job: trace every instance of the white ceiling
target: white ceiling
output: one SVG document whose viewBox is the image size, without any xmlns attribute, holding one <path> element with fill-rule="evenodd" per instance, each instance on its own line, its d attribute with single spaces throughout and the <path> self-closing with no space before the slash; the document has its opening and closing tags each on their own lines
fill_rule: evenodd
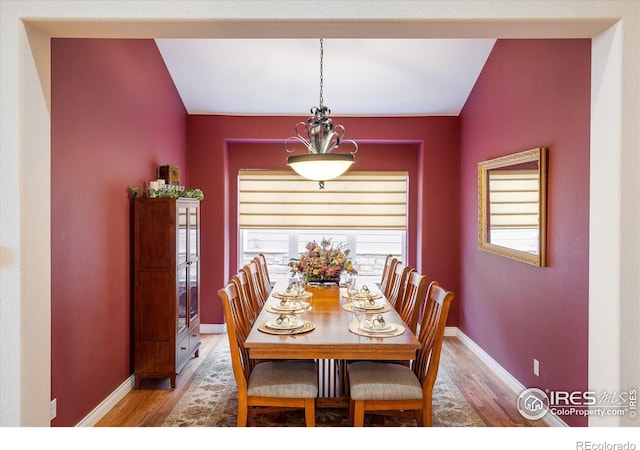
<svg viewBox="0 0 640 450">
<path fill-rule="evenodd" d="M 323 105 L 329 107 L 333 116 L 438 115 L 459 115 L 494 44 L 496 39 L 324 39 L 323 78 Z M 308 115 L 310 108 L 319 105 L 320 81 L 320 39 L 275 39 L 156 39 L 157 45 L 185 106 L 189 114 L 268 115 Z"/>
</svg>

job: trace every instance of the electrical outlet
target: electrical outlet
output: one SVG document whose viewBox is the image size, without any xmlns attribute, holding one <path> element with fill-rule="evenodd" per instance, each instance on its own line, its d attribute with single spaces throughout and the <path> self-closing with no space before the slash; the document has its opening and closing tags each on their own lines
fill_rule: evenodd
<svg viewBox="0 0 640 450">
<path fill-rule="evenodd" d="M 52 420 L 56 418 L 57 412 L 57 400 L 55 397 L 50 403 L 50 420 Z"/>
<path fill-rule="evenodd" d="M 533 361 L 533 371 L 536 376 L 539 376 L 539 362 L 538 360 L 534 358 Z"/>
</svg>

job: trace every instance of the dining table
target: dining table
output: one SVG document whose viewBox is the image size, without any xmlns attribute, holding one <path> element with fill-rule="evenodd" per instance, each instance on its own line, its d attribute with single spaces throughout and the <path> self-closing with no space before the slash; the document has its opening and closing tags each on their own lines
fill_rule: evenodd
<svg viewBox="0 0 640 450">
<path fill-rule="evenodd" d="M 351 303 L 345 288 L 338 285 L 306 285 L 301 301 L 308 301 L 311 305 L 305 317 L 297 311 L 295 320 L 306 320 L 305 327 L 290 330 L 274 330 L 266 326 L 283 317 L 279 308 L 288 300 L 290 279 L 284 276 L 275 283 L 245 342 L 250 358 L 258 360 L 273 359 L 315 359 L 319 365 L 319 395 L 318 406 L 335 406 L 342 407 L 348 405 L 348 362 L 355 360 L 385 360 L 407 362 L 415 358 L 416 351 L 421 347 L 421 343 L 382 293 L 373 279 L 359 281 L 359 290 L 366 286 L 370 293 L 370 298 L 375 298 L 375 308 L 367 309 L 366 320 L 369 325 L 381 316 L 394 332 L 389 333 L 359 328 L 352 312 Z"/>
</svg>

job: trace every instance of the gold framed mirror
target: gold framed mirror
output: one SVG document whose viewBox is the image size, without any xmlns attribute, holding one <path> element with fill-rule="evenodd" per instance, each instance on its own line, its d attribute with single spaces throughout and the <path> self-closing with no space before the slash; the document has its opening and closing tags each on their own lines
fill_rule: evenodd
<svg viewBox="0 0 640 450">
<path fill-rule="evenodd" d="M 479 249 L 536 266 L 546 266 L 546 193 L 547 153 L 546 148 L 541 147 L 512 154 L 478 163 L 478 190 L 479 220 L 478 243 Z"/>
</svg>

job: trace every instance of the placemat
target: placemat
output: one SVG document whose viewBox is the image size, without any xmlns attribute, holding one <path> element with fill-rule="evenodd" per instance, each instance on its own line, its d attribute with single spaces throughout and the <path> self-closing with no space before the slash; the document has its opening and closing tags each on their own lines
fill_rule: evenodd
<svg viewBox="0 0 640 450">
<path fill-rule="evenodd" d="M 315 324 L 307 320 L 303 326 L 295 329 L 289 330 L 282 330 L 272 329 L 266 326 L 265 322 L 260 323 L 258 326 L 258 330 L 265 333 L 269 334 L 280 335 L 293 335 L 306 333 L 311 331 L 315 329 Z"/>
<path fill-rule="evenodd" d="M 370 337 L 375 338 L 392 337 L 402 335 L 405 331 L 405 327 L 401 325 L 397 324 L 392 324 L 396 326 L 396 329 L 388 332 L 368 332 L 359 328 L 357 321 L 352 321 L 349 325 L 349 330 L 353 333 L 362 336 Z"/>
</svg>

